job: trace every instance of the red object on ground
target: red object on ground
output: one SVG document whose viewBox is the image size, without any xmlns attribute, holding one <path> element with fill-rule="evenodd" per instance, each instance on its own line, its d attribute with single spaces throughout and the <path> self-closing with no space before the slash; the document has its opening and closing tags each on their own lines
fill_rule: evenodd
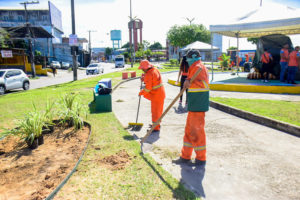
<svg viewBox="0 0 300 200">
<path fill-rule="evenodd" d="M 135 71 L 131 71 L 130 74 L 131 74 L 131 78 L 132 78 L 136 77 L 136 72 Z"/>
<path fill-rule="evenodd" d="M 122 72 L 122 79 L 128 79 L 128 72 Z"/>
</svg>

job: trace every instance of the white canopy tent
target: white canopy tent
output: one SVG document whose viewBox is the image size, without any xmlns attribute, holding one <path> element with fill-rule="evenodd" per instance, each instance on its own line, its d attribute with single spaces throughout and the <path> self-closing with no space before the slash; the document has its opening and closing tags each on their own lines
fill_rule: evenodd
<svg viewBox="0 0 300 200">
<path fill-rule="evenodd" d="M 237 47 L 239 51 L 239 38 L 259 37 L 272 34 L 283 34 L 285 35 L 300 34 L 300 9 L 295 9 L 290 7 L 279 5 L 271 5 L 266 7 L 261 7 L 249 13 L 233 22 L 226 24 L 214 25 L 210 25 L 210 29 L 213 39 L 213 34 L 216 33 L 226 36 L 233 37 L 237 37 Z M 236 63 L 238 63 L 238 55 L 236 59 Z"/>
<path fill-rule="evenodd" d="M 209 44 L 198 41 L 196 41 L 180 49 L 180 51 L 186 51 L 190 49 L 196 49 L 200 51 L 206 51 L 211 50 L 211 45 Z M 219 48 L 214 46 L 213 45 L 213 50 L 219 50 Z"/>
<path fill-rule="evenodd" d="M 181 53 L 182 51 L 184 55 L 188 50 L 192 49 L 196 49 L 200 51 L 201 55 L 203 58 L 204 59 L 206 55 L 205 51 L 206 52 L 211 52 L 211 56 L 213 57 L 213 51 L 216 51 L 221 50 L 219 48 L 215 46 L 211 46 L 211 44 L 206 43 L 198 41 L 196 41 L 184 47 L 179 50 Z"/>
</svg>

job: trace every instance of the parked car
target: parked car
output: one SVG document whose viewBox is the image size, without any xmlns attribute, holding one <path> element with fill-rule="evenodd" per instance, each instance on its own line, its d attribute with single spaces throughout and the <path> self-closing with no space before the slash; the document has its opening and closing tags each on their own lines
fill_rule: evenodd
<svg viewBox="0 0 300 200">
<path fill-rule="evenodd" d="M 86 75 L 93 74 L 97 74 L 102 73 L 104 72 L 104 68 L 98 63 L 95 63 L 88 65 L 86 69 Z"/>
<path fill-rule="evenodd" d="M 5 92 L 9 90 L 23 88 L 24 90 L 28 90 L 30 86 L 30 82 L 28 77 L 22 70 L 18 69 L 1 69 L 0 72 L 0 95 L 4 94 Z"/>
<path fill-rule="evenodd" d="M 80 67 L 80 63 L 78 61 L 77 64 L 77 68 Z M 73 63 L 70 63 L 70 67 L 73 68 Z"/>
<path fill-rule="evenodd" d="M 50 65 L 50 67 L 55 67 L 53 68 L 60 69 L 61 68 L 61 64 L 57 61 L 52 61 Z"/>
<path fill-rule="evenodd" d="M 69 65 L 71 64 L 67 62 L 62 62 L 61 68 L 64 69 L 68 69 L 72 66 Z"/>
</svg>

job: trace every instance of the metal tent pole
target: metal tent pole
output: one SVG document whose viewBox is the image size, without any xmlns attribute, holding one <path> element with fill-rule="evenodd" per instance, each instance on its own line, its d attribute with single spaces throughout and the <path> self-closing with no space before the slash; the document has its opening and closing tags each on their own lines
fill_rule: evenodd
<svg viewBox="0 0 300 200">
<path fill-rule="evenodd" d="M 214 77 L 213 61 L 213 33 L 211 33 L 211 62 L 212 76 L 211 83 L 213 81 Z"/>
<path fill-rule="evenodd" d="M 238 75 L 239 69 L 239 33 L 236 33 L 237 40 L 237 44 L 236 59 L 237 73 L 238 76 L 239 74 Z"/>
</svg>

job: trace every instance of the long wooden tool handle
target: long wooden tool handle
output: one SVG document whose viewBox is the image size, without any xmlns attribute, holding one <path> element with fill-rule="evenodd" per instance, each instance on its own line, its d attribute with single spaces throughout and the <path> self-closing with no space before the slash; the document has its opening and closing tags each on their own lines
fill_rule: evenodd
<svg viewBox="0 0 300 200">
<path fill-rule="evenodd" d="M 139 112 L 140 106 L 141 96 L 140 94 L 139 99 L 138 106 L 136 120 L 136 125 L 138 121 Z M 141 83 L 140 90 L 142 90 L 142 82 L 143 84 L 142 80 Z"/>
<path fill-rule="evenodd" d="M 176 102 L 179 98 L 184 92 L 187 89 L 183 87 L 179 94 L 178 94 L 167 108 L 163 113 L 159 119 L 155 122 L 153 123 L 151 128 L 143 138 L 142 137 L 141 143 L 145 143 L 144 142 L 152 132 L 157 125 L 159 125 L 164 116 L 166 115 L 171 108 Z M 200 67 L 192 77 L 190 81 L 190 85 L 191 84 L 201 71 L 203 69 L 201 68 Z"/>
</svg>

